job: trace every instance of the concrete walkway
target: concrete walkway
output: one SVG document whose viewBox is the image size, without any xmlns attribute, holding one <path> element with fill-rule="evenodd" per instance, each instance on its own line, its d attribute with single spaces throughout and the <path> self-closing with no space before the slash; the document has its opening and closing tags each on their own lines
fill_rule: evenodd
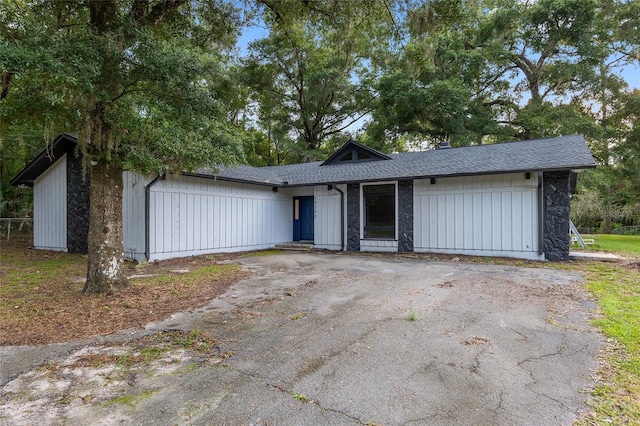
<svg viewBox="0 0 640 426">
<path fill-rule="evenodd" d="M 617 262 L 624 259 L 617 255 L 610 253 L 602 252 L 580 251 L 570 251 L 569 258 L 573 260 L 589 260 L 596 261 L 613 262 Z"/>
</svg>

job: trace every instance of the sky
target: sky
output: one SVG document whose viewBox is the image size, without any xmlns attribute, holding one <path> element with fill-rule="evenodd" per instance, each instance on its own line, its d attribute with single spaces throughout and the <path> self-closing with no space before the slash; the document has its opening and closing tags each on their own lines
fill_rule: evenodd
<svg viewBox="0 0 640 426">
<path fill-rule="evenodd" d="M 631 88 L 640 89 L 640 67 L 637 62 L 635 66 L 628 66 L 623 69 L 621 75 L 626 82 L 628 83 Z"/>
</svg>

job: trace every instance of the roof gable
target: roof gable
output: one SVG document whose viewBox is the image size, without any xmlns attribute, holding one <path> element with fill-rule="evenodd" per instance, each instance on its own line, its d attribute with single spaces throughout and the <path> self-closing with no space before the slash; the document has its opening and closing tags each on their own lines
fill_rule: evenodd
<svg viewBox="0 0 640 426">
<path fill-rule="evenodd" d="M 9 183 L 15 186 L 20 185 L 33 186 L 35 180 L 46 170 L 75 146 L 77 142 L 77 138 L 69 134 L 63 133 L 56 138 L 53 143 L 48 146 L 30 163 L 16 176 Z"/>
<path fill-rule="evenodd" d="M 358 143 L 352 140 L 349 140 L 339 149 L 325 161 L 320 166 L 329 165 L 346 164 L 350 163 L 374 161 L 389 160 L 390 157 L 380 152 Z"/>
</svg>

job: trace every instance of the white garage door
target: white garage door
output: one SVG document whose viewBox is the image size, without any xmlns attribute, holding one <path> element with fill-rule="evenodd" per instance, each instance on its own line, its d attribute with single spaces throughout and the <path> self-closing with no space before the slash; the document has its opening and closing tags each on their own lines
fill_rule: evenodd
<svg viewBox="0 0 640 426">
<path fill-rule="evenodd" d="M 543 259 L 538 253 L 538 226 L 537 173 L 531 173 L 528 180 L 523 172 L 514 174 L 445 178 L 438 178 L 433 185 L 430 179 L 414 180 L 414 251 L 463 254 L 487 256 L 504 256 L 533 259 Z"/>
</svg>

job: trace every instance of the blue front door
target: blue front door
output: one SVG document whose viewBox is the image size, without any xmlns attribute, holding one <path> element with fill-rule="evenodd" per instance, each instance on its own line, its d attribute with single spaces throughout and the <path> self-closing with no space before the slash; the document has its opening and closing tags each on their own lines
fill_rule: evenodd
<svg viewBox="0 0 640 426">
<path fill-rule="evenodd" d="M 314 196 L 305 196 L 303 197 L 294 197 L 293 201 L 294 201 L 293 205 L 294 209 L 293 214 L 293 222 L 294 226 L 293 233 L 293 241 L 314 241 Z"/>
</svg>

